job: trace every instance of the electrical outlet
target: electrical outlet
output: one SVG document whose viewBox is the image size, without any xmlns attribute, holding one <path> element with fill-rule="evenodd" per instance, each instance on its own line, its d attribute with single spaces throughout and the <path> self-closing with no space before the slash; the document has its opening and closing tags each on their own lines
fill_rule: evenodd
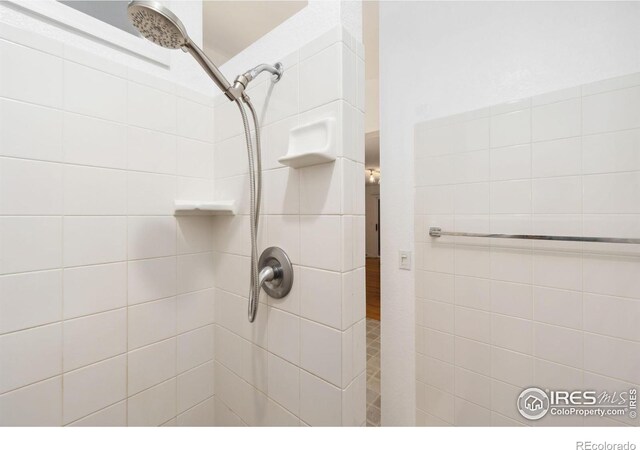
<svg viewBox="0 0 640 450">
<path fill-rule="evenodd" d="M 407 251 L 400 251 L 399 254 L 399 268 L 403 270 L 411 270 L 411 252 Z"/>
</svg>

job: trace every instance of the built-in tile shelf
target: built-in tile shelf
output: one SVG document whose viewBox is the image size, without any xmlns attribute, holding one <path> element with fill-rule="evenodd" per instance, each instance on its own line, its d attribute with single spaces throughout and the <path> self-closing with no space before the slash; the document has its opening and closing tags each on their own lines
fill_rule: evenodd
<svg viewBox="0 0 640 450">
<path fill-rule="evenodd" d="M 325 118 L 320 120 L 303 125 L 293 129 L 289 135 L 288 151 L 286 155 L 278 159 L 281 164 L 295 168 L 299 168 L 336 161 L 336 122 L 335 118 Z"/>
<path fill-rule="evenodd" d="M 207 202 L 182 200 L 180 201 L 175 201 L 175 215 L 236 215 L 236 202 L 233 200 L 220 200 Z"/>
</svg>

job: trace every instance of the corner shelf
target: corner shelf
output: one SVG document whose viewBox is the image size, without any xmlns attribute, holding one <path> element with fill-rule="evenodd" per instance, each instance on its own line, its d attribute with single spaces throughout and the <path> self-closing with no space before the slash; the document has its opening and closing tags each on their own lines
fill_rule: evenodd
<svg viewBox="0 0 640 450">
<path fill-rule="evenodd" d="M 286 155 L 277 160 L 282 164 L 294 168 L 300 168 L 335 161 L 337 141 L 336 134 L 336 119 L 332 117 L 326 118 L 292 129 L 289 135 L 288 149 Z"/>
<path fill-rule="evenodd" d="M 178 201 L 175 201 L 175 216 L 196 215 L 236 215 L 236 205 L 234 200 L 221 200 L 204 202 L 182 200 Z"/>
</svg>

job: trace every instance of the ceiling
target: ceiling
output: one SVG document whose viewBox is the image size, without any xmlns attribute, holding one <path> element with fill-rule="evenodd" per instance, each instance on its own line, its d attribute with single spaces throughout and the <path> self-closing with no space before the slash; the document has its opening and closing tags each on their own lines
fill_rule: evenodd
<svg viewBox="0 0 640 450">
<path fill-rule="evenodd" d="M 363 21 L 363 42 L 365 46 L 365 76 L 366 80 L 377 80 L 379 77 L 379 26 L 379 1 L 362 1 Z"/>
<path fill-rule="evenodd" d="M 380 169 L 380 158 L 379 135 L 379 130 L 374 132 L 370 132 L 365 135 L 365 169 Z"/>
<path fill-rule="evenodd" d="M 204 51 L 215 64 L 221 65 L 277 26 L 301 10 L 307 5 L 307 1 L 215 1 L 203 1 L 203 39 Z"/>
<path fill-rule="evenodd" d="M 380 169 L 379 119 L 379 26 L 379 1 L 365 1 L 362 3 L 363 13 L 363 42 L 365 46 L 365 100 L 366 108 L 365 129 L 366 133 L 365 140 L 365 168 L 370 169 Z"/>
</svg>

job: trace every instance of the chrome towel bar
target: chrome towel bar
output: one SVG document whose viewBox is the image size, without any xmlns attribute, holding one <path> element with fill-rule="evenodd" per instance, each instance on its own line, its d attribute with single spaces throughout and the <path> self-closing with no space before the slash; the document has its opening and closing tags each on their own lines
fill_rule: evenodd
<svg viewBox="0 0 640 450">
<path fill-rule="evenodd" d="M 512 239 L 545 240 L 546 241 L 563 241 L 586 242 L 611 243 L 640 244 L 640 238 L 622 238 L 600 237 L 559 236 L 547 235 L 512 234 L 495 234 L 475 233 L 455 232 L 443 231 L 438 227 L 429 227 L 429 235 L 432 237 L 451 236 L 468 237 L 489 238 Z"/>
</svg>

